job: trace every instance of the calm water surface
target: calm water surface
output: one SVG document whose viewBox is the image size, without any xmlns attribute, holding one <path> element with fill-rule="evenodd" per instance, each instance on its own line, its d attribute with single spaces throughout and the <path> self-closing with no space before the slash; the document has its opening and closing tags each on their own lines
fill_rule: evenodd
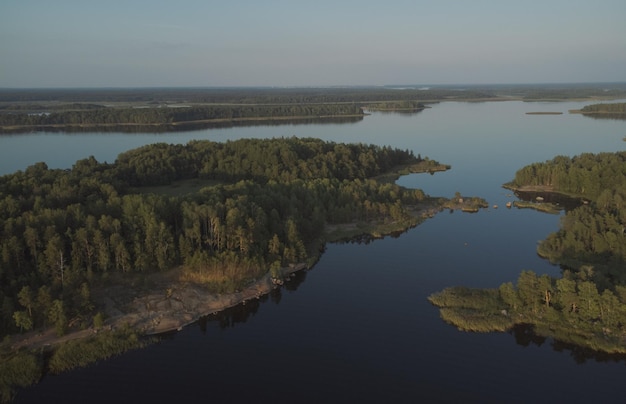
<svg viewBox="0 0 626 404">
<path fill-rule="evenodd" d="M 584 103 L 523 103 L 519 102 L 463 103 L 448 102 L 412 115 L 377 113 L 351 124 L 267 126 L 207 130 L 170 134 L 68 134 L 48 133 L 0 137 L 0 174 L 20 170 L 37 161 L 44 161 L 52 168 L 68 168 L 77 160 L 92 155 L 100 161 L 114 161 L 119 152 L 153 142 L 184 143 L 195 138 L 223 141 L 245 137 L 308 136 L 340 142 L 363 142 L 405 148 L 453 166 L 447 173 L 409 175 L 398 180 L 401 185 L 420 188 L 432 196 L 478 195 L 501 207 L 470 214 L 444 212 L 398 237 L 389 237 L 366 244 L 331 244 L 315 267 L 271 295 L 192 325 L 152 346 L 82 369 L 56 376 L 46 376 L 39 385 L 21 392 L 16 402 L 294 402 L 589 402 L 622 402 L 626 369 L 625 359 L 594 356 L 551 340 L 536 339 L 521 330 L 507 334 L 476 334 L 460 332 L 440 320 L 438 311 L 426 301 L 428 295 L 450 285 L 495 287 L 504 282 L 515 281 L 523 269 L 558 276 L 560 270 L 536 256 L 536 243 L 558 227 L 559 216 L 502 207 L 513 197 L 500 184 L 512 179 L 516 170 L 529 163 L 547 160 L 557 155 L 624 150 L 625 121 L 595 120 L 566 112 L 582 107 Z M 524 115 L 532 111 L 561 111 L 564 115 Z"/>
</svg>

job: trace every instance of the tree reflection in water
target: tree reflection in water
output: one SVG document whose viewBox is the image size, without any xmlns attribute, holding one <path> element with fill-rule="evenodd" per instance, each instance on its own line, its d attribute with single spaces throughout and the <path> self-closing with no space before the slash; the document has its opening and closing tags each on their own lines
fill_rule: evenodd
<svg viewBox="0 0 626 404">
<path fill-rule="evenodd" d="M 583 364 L 590 360 L 598 362 L 609 362 L 618 363 L 622 362 L 626 364 L 626 354 L 611 354 L 593 350 L 557 340 L 550 339 L 550 345 L 553 351 L 564 353 L 569 353 L 577 364 Z M 521 324 L 515 326 L 508 332 L 514 337 L 517 344 L 526 347 L 533 345 L 540 347 L 549 339 L 535 334 L 533 325 Z"/>
</svg>

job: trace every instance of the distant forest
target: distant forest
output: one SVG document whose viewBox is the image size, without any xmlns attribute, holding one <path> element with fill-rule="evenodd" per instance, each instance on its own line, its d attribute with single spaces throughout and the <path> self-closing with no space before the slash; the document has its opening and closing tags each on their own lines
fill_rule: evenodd
<svg viewBox="0 0 626 404">
<path fill-rule="evenodd" d="M 470 101 L 509 100 L 560 100 L 589 97 L 613 99 L 626 97 L 626 83 L 608 83 L 592 85 L 526 85 L 442 86 L 428 87 L 406 86 L 308 88 L 160 88 L 118 89 L 0 89 L 0 133 L 16 133 L 40 130 L 86 131 L 91 130 L 135 132 L 160 132 L 228 125 L 254 124 L 260 121 L 268 123 L 314 120 L 321 122 L 329 119 L 342 121 L 360 119 L 364 116 L 363 109 L 384 111 L 415 112 L 425 108 L 425 104 L 447 100 Z"/>
<path fill-rule="evenodd" d="M 626 120 L 626 103 L 600 103 L 586 106 L 580 110 L 569 111 L 573 113 L 578 113 L 595 118 L 604 119 L 617 119 Z"/>
<path fill-rule="evenodd" d="M 396 222 L 408 227 L 416 221 L 408 208 L 427 198 L 421 190 L 411 190 L 373 178 L 402 166 L 418 165 L 424 170 L 440 168 L 437 162 L 417 156 L 409 151 L 371 145 L 334 143 L 313 139 L 286 138 L 269 140 L 247 139 L 223 143 L 193 141 L 185 145 L 154 144 L 121 153 L 114 164 L 100 163 L 92 157 L 77 161 L 71 170 L 49 169 L 45 163 L 37 163 L 22 171 L 0 177 L 0 335 L 46 326 L 55 326 L 61 335 L 72 325 L 88 327 L 98 310 L 92 298 L 92 289 L 112 278 L 162 271 L 182 265 L 188 275 L 215 292 L 231 292 L 272 270 L 316 257 L 324 241 L 325 225 L 366 221 L 379 223 Z M 184 192 L 184 181 L 196 180 L 204 186 L 192 192 Z M 175 184 L 181 184 L 181 192 L 170 191 Z"/>
<path fill-rule="evenodd" d="M 299 117 L 352 116 L 363 116 L 363 111 L 359 107 L 352 104 L 265 105 L 241 105 L 237 106 L 227 105 L 176 107 L 136 107 L 132 108 L 96 106 L 92 104 L 83 105 L 79 104 L 73 104 L 63 110 L 53 109 L 49 112 L 21 112 L 29 106 L 19 106 L 22 110 L 16 110 L 12 112 L 0 113 L 0 126 L 18 126 L 22 125 L 35 126 L 58 125 L 115 125 L 134 124 L 139 125 L 162 124 L 174 124 L 192 121 L 215 120 L 232 120 L 258 118 Z M 35 105 L 29 107 L 31 111 L 42 106 Z"/>
<path fill-rule="evenodd" d="M 601 104 L 596 104 L 585 106 L 581 111 L 584 113 L 613 113 L 626 114 L 626 103 L 599 103 Z"/>
<path fill-rule="evenodd" d="M 526 100 L 568 99 L 594 97 L 599 98 L 626 98 L 626 83 L 564 83 L 560 84 L 467 85 L 437 85 L 431 86 L 415 85 L 393 86 L 367 86 L 288 88 L 255 87 L 225 88 L 123 88 L 71 89 L 0 89 L 0 103 L 26 102 L 97 103 L 104 102 L 181 103 L 275 104 L 308 103 L 365 103 L 375 101 L 400 101 L 404 100 L 433 101 L 453 99 L 461 100 L 466 99 L 514 98 Z"/>
</svg>

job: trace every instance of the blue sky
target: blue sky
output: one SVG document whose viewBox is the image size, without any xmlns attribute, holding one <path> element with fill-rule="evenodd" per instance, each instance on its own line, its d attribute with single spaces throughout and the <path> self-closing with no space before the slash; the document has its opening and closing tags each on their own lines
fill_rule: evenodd
<svg viewBox="0 0 626 404">
<path fill-rule="evenodd" d="M 167 1 L 155 0 L 0 0 L 0 87 L 253 86 L 314 86 L 337 85 L 525 83 L 626 81 L 626 0 L 566 0 L 518 1 L 498 0 L 360 1 L 188 0 Z"/>
</svg>

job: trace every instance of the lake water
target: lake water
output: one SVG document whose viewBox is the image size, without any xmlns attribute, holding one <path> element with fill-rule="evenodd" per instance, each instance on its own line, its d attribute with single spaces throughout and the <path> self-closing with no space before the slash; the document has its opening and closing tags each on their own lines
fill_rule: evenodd
<svg viewBox="0 0 626 404">
<path fill-rule="evenodd" d="M 76 160 L 93 155 L 99 160 L 111 162 L 124 150 L 153 142 L 184 143 L 195 138 L 222 141 L 246 137 L 262 138 L 287 136 L 314 137 L 340 142 L 362 142 L 405 148 L 453 166 L 447 173 L 408 175 L 398 181 L 401 185 L 420 188 L 432 196 L 478 195 L 499 206 L 475 214 L 443 212 L 398 237 L 389 237 L 366 244 L 330 244 L 317 265 L 271 295 L 211 317 L 168 336 L 159 343 L 85 368 L 43 379 L 41 383 L 20 393 L 16 402 L 121 402 L 327 402 L 623 402 L 626 361 L 622 358 L 599 356 L 549 340 L 537 339 L 525 332 L 481 334 L 461 332 L 440 320 L 438 310 L 427 302 L 427 296 L 448 286 L 495 287 L 504 282 L 515 281 L 522 269 L 559 276 L 559 269 L 536 256 L 536 243 L 558 228 L 559 216 L 534 211 L 503 208 L 506 202 L 514 199 L 500 185 L 512 179 L 516 170 L 529 163 L 547 160 L 557 155 L 625 150 L 626 121 L 592 119 L 566 113 L 589 103 L 527 103 L 513 101 L 478 103 L 443 102 L 416 114 L 373 113 L 357 123 L 244 127 L 163 134 L 88 133 L 84 134 L 41 133 L 0 137 L 0 175 L 22 169 L 38 161 L 45 161 L 50 168 L 69 168 Z M 525 115 L 537 111 L 559 111 L 564 115 Z"/>
</svg>

